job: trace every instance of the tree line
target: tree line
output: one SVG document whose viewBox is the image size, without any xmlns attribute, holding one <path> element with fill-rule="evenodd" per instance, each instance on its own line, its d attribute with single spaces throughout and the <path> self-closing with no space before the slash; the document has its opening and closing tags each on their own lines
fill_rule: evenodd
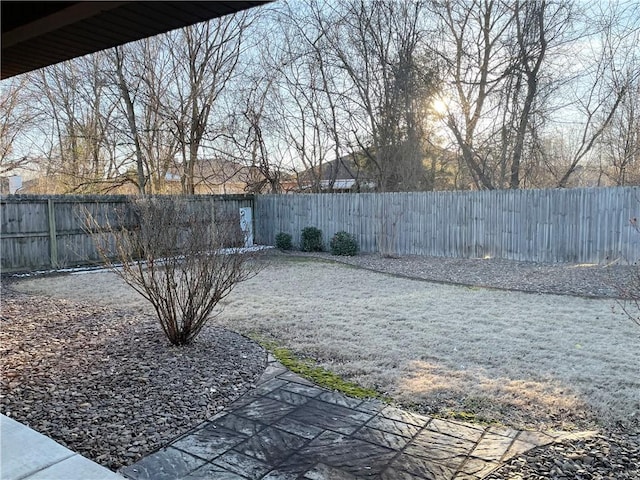
<svg viewBox="0 0 640 480">
<path fill-rule="evenodd" d="M 354 178 L 353 190 L 406 191 L 457 189 L 553 188 L 580 185 L 630 185 L 640 181 L 640 4 L 630 1 L 592 3 L 567 0 L 300 0 L 277 2 L 42 69 L 2 82 L 0 109 L 0 176 L 31 169 L 48 182 L 42 188 L 49 193 L 90 193 L 115 191 L 126 186 L 140 193 L 165 193 L 171 185 L 183 194 L 194 194 L 203 183 L 220 182 L 242 173 L 247 191 L 280 193 L 290 185 L 315 193 L 331 187 L 337 179 L 336 161 Z M 221 169 L 203 168 L 205 160 Z"/>
</svg>

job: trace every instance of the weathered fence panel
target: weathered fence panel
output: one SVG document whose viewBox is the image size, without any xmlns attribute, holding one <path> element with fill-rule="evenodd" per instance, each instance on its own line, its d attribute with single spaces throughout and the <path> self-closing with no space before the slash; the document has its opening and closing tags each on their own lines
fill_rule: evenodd
<svg viewBox="0 0 640 480">
<path fill-rule="evenodd" d="M 74 196 L 66 195 L 44 196 L 18 195 L 0 197 L 0 268 L 3 273 L 53 269 L 98 263 L 101 259 L 96 249 L 95 244 L 85 225 L 88 212 L 102 228 L 108 225 L 117 226 L 122 212 L 130 200 L 128 196 Z M 212 218 L 216 215 L 237 215 L 239 220 L 239 208 L 244 207 L 253 207 L 253 197 L 248 195 L 230 195 L 226 196 L 200 196 L 180 197 L 188 200 L 192 209 Z"/>
<path fill-rule="evenodd" d="M 274 245 L 277 232 L 291 233 L 296 244 L 300 243 L 300 232 L 305 226 L 322 228 L 325 246 L 336 231 L 345 230 L 355 235 L 362 251 L 396 255 L 408 254 L 459 257 L 497 257 L 523 261 L 597 263 L 617 260 L 634 262 L 640 259 L 640 234 L 629 220 L 640 217 L 640 190 L 636 187 L 617 188 L 462 192 L 327 194 L 240 196 L 200 196 L 188 197 L 194 208 L 204 215 L 237 214 L 241 207 L 253 207 L 254 235 L 256 244 Z M 89 211 L 100 225 L 117 224 L 117 210 L 130 200 L 125 196 L 0 196 L 0 265 L 3 273 L 91 264 L 100 261 L 93 241 L 84 228 L 85 211 Z"/>
<path fill-rule="evenodd" d="M 574 189 L 461 192 L 265 195 L 255 197 L 256 239 L 258 243 L 273 245 L 277 232 L 291 233 L 295 243 L 299 244 L 301 230 L 309 225 L 321 228 L 326 246 L 336 231 L 344 230 L 355 235 L 363 252 L 376 252 L 399 255 L 408 254 L 457 257 L 497 257 L 515 260 L 560 263 L 598 263 L 619 259 L 633 263 L 640 258 L 640 235 L 629 220 L 640 216 L 640 190 L 636 187 Z"/>
</svg>

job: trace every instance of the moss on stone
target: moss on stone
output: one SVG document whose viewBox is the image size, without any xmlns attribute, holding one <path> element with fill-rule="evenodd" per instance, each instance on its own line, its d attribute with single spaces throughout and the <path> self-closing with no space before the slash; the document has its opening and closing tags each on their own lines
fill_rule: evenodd
<svg viewBox="0 0 640 480">
<path fill-rule="evenodd" d="M 266 341 L 253 338 L 257 341 L 277 359 L 281 364 L 291 371 L 313 382 L 317 385 L 332 390 L 337 391 L 349 396 L 356 398 L 376 398 L 382 401 L 389 403 L 390 399 L 382 395 L 378 392 L 372 389 L 362 387 L 352 382 L 346 381 L 339 376 L 321 367 L 317 366 L 313 360 L 309 359 L 301 359 L 297 357 L 289 350 L 285 348 L 277 346 L 275 342 Z"/>
</svg>

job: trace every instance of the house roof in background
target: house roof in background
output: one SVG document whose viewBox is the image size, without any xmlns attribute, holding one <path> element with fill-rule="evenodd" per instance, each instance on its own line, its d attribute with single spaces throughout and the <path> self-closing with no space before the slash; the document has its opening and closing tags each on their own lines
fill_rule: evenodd
<svg viewBox="0 0 640 480">
<path fill-rule="evenodd" d="M 317 166 L 299 173 L 299 177 L 304 178 L 315 178 L 314 172 L 318 173 L 321 171 L 320 180 L 324 181 L 328 181 L 333 179 L 338 180 L 352 180 L 359 179 L 363 180 L 368 179 L 372 176 L 371 168 L 368 168 L 365 161 L 361 159 L 357 164 L 352 155 L 345 155 L 345 156 L 329 161 L 323 163 L 321 167 Z"/>
<path fill-rule="evenodd" d="M 114 2 L 105 1 L 89 2 L 6 1 L 0 2 L 2 31 L 1 46 L 1 78 L 4 79 L 67 60 L 148 37 L 264 4 L 270 1 L 136 1 Z"/>
</svg>

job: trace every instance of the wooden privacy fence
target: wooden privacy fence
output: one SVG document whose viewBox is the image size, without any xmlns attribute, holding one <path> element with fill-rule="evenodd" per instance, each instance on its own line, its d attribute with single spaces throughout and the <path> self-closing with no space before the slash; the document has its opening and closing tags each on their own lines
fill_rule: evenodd
<svg viewBox="0 0 640 480">
<path fill-rule="evenodd" d="M 118 226 L 119 214 L 131 199 L 126 196 L 71 196 L 67 195 L 43 196 L 17 195 L 19 196 L 1 196 L 0 201 L 0 264 L 2 273 L 18 272 L 60 268 L 97 263 L 101 261 L 93 240 L 84 226 L 87 212 L 104 228 L 107 224 Z M 228 196 L 197 196 L 185 197 L 190 203 L 190 208 L 202 211 L 202 215 L 239 215 L 240 207 L 252 207 L 254 197 L 242 195 L 230 195 Z"/>
<path fill-rule="evenodd" d="M 301 230 L 309 225 L 321 228 L 326 246 L 335 232 L 344 230 L 355 235 L 362 251 L 394 255 L 408 254 L 459 257 L 497 257 L 522 261 L 584 263 L 598 263 L 617 260 L 634 262 L 640 259 L 640 234 L 630 220 L 640 216 L 640 190 L 636 187 L 611 188 L 461 192 L 271 195 L 188 196 L 194 207 L 208 216 L 213 211 L 236 215 L 241 207 L 253 207 L 254 237 L 257 244 L 274 245 L 276 233 L 283 232 L 293 235 L 294 243 L 299 245 Z M 115 212 L 130 199 L 125 196 L 19 196 L 1 196 L 0 265 L 3 273 L 49 269 L 97 263 L 100 259 L 91 236 L 84 229 L 85 211 L 89 211 L 102 225 L 116 222 Z"/>
<path fill-rule="evenodd" d="M 629 221 L 637 216 L 640 220 L 640 190 L 635 187 L 614 188 L 457 192 L 274 195 L 257 196 L 255 200 L 256 238 L 257 243 L 273 245 L 278 232 L 290 233 L 299 246 L 301 229 L 310 225 L 322 229 L 325 246 L 336 232 L 343 230 L 355 235 L 362 251 L 396 255 L 410 254 L 455 257 L 497 257 L 521 261 L 583 263 L 597 263 L 617 260 L 635 262 L 640 256 L 640 234 Z"/>
</svg>

